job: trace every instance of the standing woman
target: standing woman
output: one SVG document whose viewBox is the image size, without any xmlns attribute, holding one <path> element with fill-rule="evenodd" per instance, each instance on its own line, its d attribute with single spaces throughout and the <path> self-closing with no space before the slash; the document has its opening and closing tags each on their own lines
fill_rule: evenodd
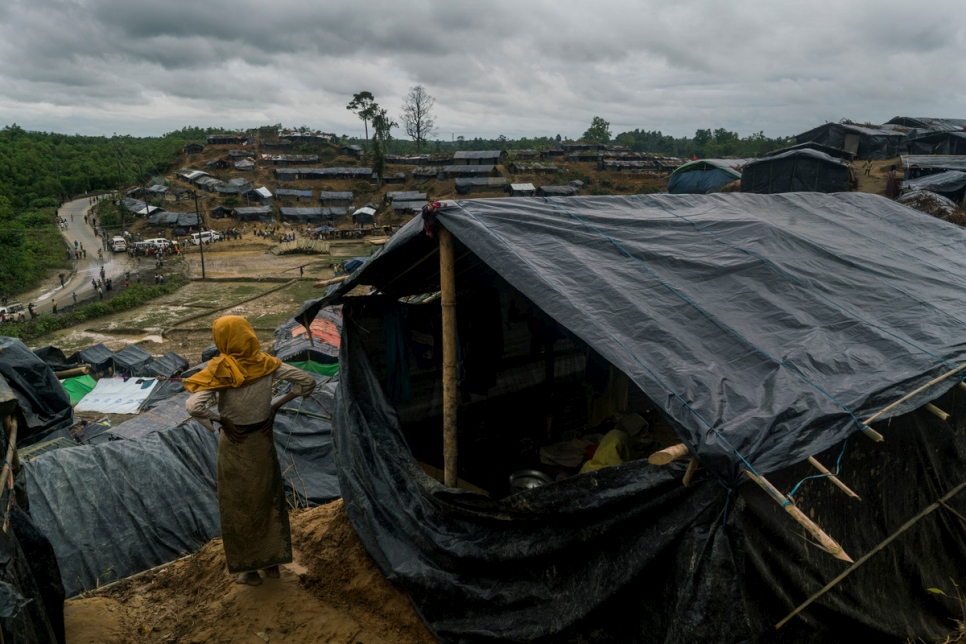
<svg viewBox="0 0 966 644">
<path fill-rule="evenodd" d="M 264 570 L 268 577 L 279 578 L 279 565 L 292 562 L 291 535 L 280 467 L 273 440 L 273 422 L 279 407 L 298 396 L 308 397 L 315 388 L 315 381 L 311 375 L 261 351 L 259 342 L 251 325 L 241 316 L 226 316 L 215 320 L 212 329 L 214 341 L 221 354 L 209 361 L 207 368 L 182 382 L 191 394 L 186 403 L 186 411 L 213 431 L 212 421 L 218 421 L 221 426 L 218 454 L 217 488 L 223 544 L 229 572 L 237 575 L 237 583 L 255 585 L 263 583 L 258 570 Z M 272 404 L 272 384 L 279 379 L 293 383 L 293 392 Z"/>
</svg>

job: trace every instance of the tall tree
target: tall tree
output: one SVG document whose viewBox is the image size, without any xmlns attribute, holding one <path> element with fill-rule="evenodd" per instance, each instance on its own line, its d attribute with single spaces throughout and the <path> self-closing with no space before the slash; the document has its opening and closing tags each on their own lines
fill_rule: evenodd
<svg viewBox="0 0 966 644">
<path fill-rule="evenodd" d="M 601 143 L 608 143 L 611 138 L 610 123 L 598 116 L 594 116 L 592 120 L 591 126 L 583 135 L 583 140 Z"/>
<path fill-rule="evenodd" d="M 429 95 L 421 84 L 411 88 L 404 100 L 403 115 L 406 132 L 416 144 L 417 151 L 421 150 L 422 145 L 435 131 L 435 118 L 432 113 L 436 99 Z"/>
<path fill-rule="evenodd" d="M 391 139 L 391 130 L 400 126 L 389 117 L 386 109 L 379 108 L 374 116 L 372 120 L 374 127 L 374 142 L 377 137 L 382 143 L 385 151 L 387 154 L 389 150 L 389 142 Z"/>
<path fill-rule="evenodd" d="M 352 101 L 347 105 L 347 109 L 355 113 L 364 123 L 367 144 L 369 140 L 368 129 L 368 124 L 378 112 L 380 108 L 375 102 L 372 93 L 367 91 L 363 91 L 354 95 Z"/>
<path fill-rule="evenodd" d="M 380 143 L 381 135 L 378 129 L 374 129 L 373 144 L 370 156 L 370 163 L 372 168 L 373 174 L 377 179 L 377 187 L 381 190 L 383 183 L 383 176 L 385 172 L 385 158 Z"/>
</svg>

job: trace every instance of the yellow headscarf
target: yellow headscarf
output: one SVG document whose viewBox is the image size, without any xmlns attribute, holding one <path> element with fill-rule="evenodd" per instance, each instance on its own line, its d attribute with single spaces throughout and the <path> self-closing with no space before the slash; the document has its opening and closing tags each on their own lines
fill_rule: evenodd
<svg viewBox="0 0 966 644">
<path fill-rule="evenodd" d="M 227 388 L 238 388 L 251 383 L 273 372 L 282 364 L 280 360 L 261 351 L 259 342 L 253 329 L 248 321 L 239 316 L 225 316 L 218 319 L 213 323 L 212 332 L 215 344 L 222 354 L 210 360 L 205 369 L 183 381 L 183 386 L 190 392 L 205 390 Z"/>
</svg>

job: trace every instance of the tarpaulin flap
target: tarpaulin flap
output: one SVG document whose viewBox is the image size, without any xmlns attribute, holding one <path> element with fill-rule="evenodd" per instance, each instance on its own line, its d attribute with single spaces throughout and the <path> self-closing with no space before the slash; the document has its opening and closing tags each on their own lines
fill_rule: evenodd
<svg viewBox="0 0 966 644">
<path fill-rule="evenodd" d="M 925 190 L 945 195 L 956 193 L 966 187 L 966 172 L 954 171 L 953 170 L 936 174 L 932 174 L 913 179 L 903 180 L 902 187 L 904 191 Z"/>
<path fill-rule="evenodd" d="M 171 378 L 189 367 L 189 363 L 185 358 L 175 352 L 171 351 L 143 367 L 141 371 L 141 375 L 146 376 L 161 376 Z"/>
<path fill-rule="evenodd" d="M 684 462 L 658 468 L 640 460 L 583 474 L 497 500 L 442 486 L 425 474 L 409 450 L 395 410 L 386 398 L 353 321 L 354 304 L 348 304 L 333 430 L 341 490 L 352 526 L 383 573 L 405 590 L 428 628 L 444 642 L 642 642 L 691 643 L 872 641 L 876 642 L 943 641 L 959 619 L 958 604 L 932 594 L 927 588 L 952 589 L 952 581 L 966 576 L 966 533 L 955 514 L 938 509 L 775 634 L 775 623 L 844 570 L 846 565 L 816 548 L 781 505 L 752 484 L 729 493 L 701 469 L 687 489 L 680 484 Z M 850 500 L 826 479 L 807 480 L 796 494 L 796 504 L 858 559 L 964 479 L 962 464 L 966 458 L 966 398 L 952 390 L 936 402 L 957 419 L 954 427 L 921 409 L 891 420 L 884 444 L 859 438 L 815 456 L 830 466 L 841 457 L 843 478 L 864 500 Z M 815 471 L 806 463 L 772 473 L 771 481 L 784 491 Z M 965 491 L 948 502 L 955 512 L 966 512 Z"/>
<path fill-rule="evenodd" d="M 966 241 L 965 230 L 878 196 L 858 193 L 790 193 L 782 195 L 737 194 L 465 200 L 444 206 L 438 217 L 461 244 L 539 307 L 627 375 L 651 399 L 695 455 L 725 481 L 737 482 L 739 468 L 752 467 L 764 473 L 801 461 L 858 431 L 864 418 L 966 360 L 966 296 L 966 258 L 958 250 Z M 303 306 L 298 319 L 362 283 L 399 297 L 413 284 L 424 290 L 438 269 L 424 259 L 435 253 L 436 241 L 422 233 L 422 220 L 413 220 L 327 298 Z M 887 413 L 897 416 L 941 394 L 956 381 L 951 379 Z"/>
<path fill-rule="evenodd" d="M 155 360 L 149 353 L 137 346 L 132 344 L 123 349 L 115 354 L 114 359 L 116 370 L 128 373 L 137 376 L 145 365 Z"/>
<path fill-rule="evenodd" d="M 154 433 L 135 441 L 125 440 L 53 451 L 24 466 L 32 519 L 53 544 L 68 596 L 164 563 L 195 550 L 220 533 L 216 494 L 216 437 L 194 421 L 174 430 Z"/>
<path fill-rule="evenodd" d="M 188 420 L 189 416 L 185 408 L 186 401 L 190 394 L 184 390 L 180 393 L 162 401 L 153 408 L 115 426 L 111 431 L 112 435 L 128 439 L 135 439 L 142 438 L 151 433 L 176 426 Z"/>
<path fill-rule="evenodd" d="M 60 371 L 72 368 L 75 365 L 71 364 L 61 349 L 49 345 L 33 350 L 34 354 L 36 355 L 55 371 Z"/>
<path fill-rule="evenodd" d="M 51 369 L 26 346 L 20 340 L 7 337 L 0 337 L 0 375 L 17 399 L 26 427 L 22 426 L 18 434 L 18 442 L 28 442 L 33 438 L 39 438 L 47 432 L 73 424 L 73 412 L 68 395 Z"/>
<path fill-rule="evenodd" d="M 76 364 L 81 363 L 91 365 L 92 369 L 95 373 L 104 372 L 113 367 L 114 359 L 116 354 L 108 349 L 104 344 L 100 343 L 74 353 L 69 359 L 70 362 Z"/>
<path fill-rule="evenodd" d="M 802 148 L 748 162 L 744 167 L 741 178 L 741 191 L 762 194 L 773 194 L 787 192 L 844 192 L 850 189 L 850 171 L 848 163 L 817 150 Z"/>
<path fill-rule="evenodd" d="M 296 399 L 282 407 L 275 419 L 274 434 L 280 465 L 287 488 L 299 499 L 301 505 L 313 506 L 329 502 L 340 497 L 332 438 L 332 416 L 335 406 L 334 395 L 338 379 L 326 375 L 313 373 L 318 386 L 308 400 Z M 291 387 L 285 386 L 281 392 L 289 391 Z"/>
<path fill-rule="evenodd" d="M 138 412 L 151 393 L 158 381 L 153 379 L 145 379 L 101 378 L 94 389 L 84 397 L 76 407 L 76 411 L 86 411 L 106 413 L 133 414 Z"/>
<path fill-rule="evenodd" d="M 61 382 L 62 386 L 68 393 L 72 405 L 75 405 L 83 399 L 88 393 L 94 389 L 97 383 L 93 378 L 88 375 L 83 375 L 77 377 L 66 379 Z"/>
</svg>

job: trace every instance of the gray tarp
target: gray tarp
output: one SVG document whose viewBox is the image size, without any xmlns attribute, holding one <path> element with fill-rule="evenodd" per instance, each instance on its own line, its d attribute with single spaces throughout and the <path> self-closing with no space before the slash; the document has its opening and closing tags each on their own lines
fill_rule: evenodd
<svg viewBox="0 0 966 644">
<path fill-rule="evenodd" d="M 154 360 L 150 354 L 134 344 L 132 344 L 117 352 L 114 357 L 115 369 L 116 374 L 124 374 L 128 375 L 139 376 L 143 367 Z"/>
<path fill-rule="evenodd" d="M 926 175 L 918 178 L 904 180 L 902 184 L 903 191 L 925 190 L 936 193 L 956 201 L 962 200 L 964 187 L 966 189 L 966 172 L 954 171 L 941 172 L 943 173 Z"/>
<path fill-rule="evenodd" d="M 142 376 L 162 376 L 170 378 L 188 368 L 189 364 L 186 359 L 175 352 L 171 351 L 150 363 L 144 366 L 141 372 Z"/>
<path fill-rule="evenodd" d="M 844 192 L 850 189 L 850 172 L 848 163 L 817 150 L 802 148 L 748 162 L 744 167 L 741 177 L 741 191 L 762 194 L 772 194 L 790 192 Z"/>
<path fill-rule="evenodd" d="M 443 207 L 438 218 L 468 250 L 630 378 L 654 403 L 701 463 L 729 484 L 739 480 L 739 469 L 751 467 L 763 474 L 799 462 L 859 431 L 864 418 L 966 360 L 966 256 L 966 230 L 878 196 L 860 193 L 759 195 L 742 194 L 463 200 Z M 413 220 L 326 298 L 307 303 L 296 317 L 310 314 L 360 284 L 371 284 L 393 296 L 438 290 L 438 275 L 429 264 L 412 267 L 405 280 L 391 281 L 438 244 L 423 233 L 421 220 Z M 897 415 L 922 405 L 927 399 L 915 397 L 881 417 Z M 952 380 L 928 392 L 932 399 L 956 382 Z"/>
</svg>

